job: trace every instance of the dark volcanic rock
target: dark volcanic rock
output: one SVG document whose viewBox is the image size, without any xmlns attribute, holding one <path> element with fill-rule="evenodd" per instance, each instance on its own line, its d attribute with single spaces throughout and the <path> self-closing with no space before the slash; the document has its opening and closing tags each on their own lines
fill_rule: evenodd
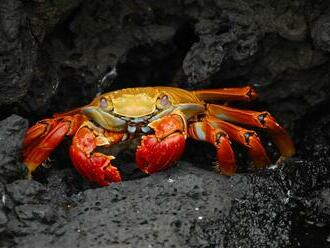
<svg viewBox="0 0 330 248">
<path fill-rule="evenodd" d="M 313 27 L 311 31 L 311 34 L 315 44 L 317 47 L 327 52 L 330 52 L 330 19 L 329 14 L 325 14 L 325 15 L 320 16 L 316 22 L 315 22 Z"/>
<path fill-rule="evenodd" d="M 71 169 L 53 169 L 43 185 L 35 181 L 17 180 L 1 188 L 2 204 L 0 214 L 1 246 L 48 247 L 68 246 L 78 247 L 122 246 L 183 247 L 294 247 L 299 245 L 316 243 L 316 247 L 326 247 L 330 220 L 328 199 L 330 184 L 327 130 L 329 119 L 328 115 L 317 122 L 308 124 L 308 130 L 318 137 L 318 142 L 312 142 L 310 132 L 303 136 L 305 148 L 316 157 L 314 161 L 296 159 L 288 161 L 283 169 L 270 170 L 253 174 L 237 174 L 229 178 L 219 175 L 214 171 L 196 167 L 186 162 L 181 162 L 174 168 L 145 178 L 113 184 L 108 187 L 94 189 L 87 185 L 83 186 L 80 193 L 71 194 L 80 190 L 78 184 L 84 184 Z M 310 231 L 316 228 L 320 230 L 315 234 Z M 313 233 L 307 236 L 304 232 Z M 199 165 L 205 167 L 211 165 Z"/>
<path fill-rule="evenodd" d="M 11 103 L 15 103 L 26 94 L 31 80 L 33 76 L 33 69 L 36 59 L 36 45 L 31 35 L 27 30 L 22 28 L 25 21 L 22 1 L 16 0 L 5 0 L 0 2 L 0 85 L 0 106 Z"/>
<path fill-rule="evenodd" d="M 6 186 L 8 193 L 15 202 L 15 203 L 22 204 L 36 204 L 42 202 L 46 202 L 50 200 L 49 198 L 45 198 L 44 194 L 45 194 L 46 190 L 44 186 L 41 184 L 35 181 L 31 180 L 16 180 L 16 181 Z"/>
<path fill-rule="evenodd" d="M 102 0 L 86 1 L 2 0 L 0 4 L 0 98 L 1 116 L 4 120 L 0 124 L 0 247 L 57 247 L 61 246 L 102 247 L 241 247 L 330 247 L 330 235 L 329 190 L 330 118 L 327 112 L 319 109 L 327 109 L 330 101 L 329 25 L 330 1 L 290 1 L 228 0 L 198 1 Z M 54 156 L 56 166 L 38 171 L 34 181 L 21 180 L 25 169 L 20 162 L 20 149 L 27 122 L 12 113 L 23 115 L 30 120 L 42 118 L 89 102 L 99 90 L 111 90 L 124 87 L 161 84 L 195 88 L 252 85 L 257 88 L 260 98 L 255 109 L 266 109 L 273 113 L 284 127 L 290 127 L 297 146 L 297 158 L 288 161 L 283 169 L 268 170 L 264 173 L 239 174 L 227 179 L 208 169 L 210 165 L 204 158 L 215 158 L 208 147 L 199 159 L 180 163 L 176 168 L 145 178 L 135 174 L 131 166 L 127 170 L 127 181 L 104 188 L 97 188 L 83 180 L 59 151 Z M 111 71 L 117 71 L 116 75 L 102 83 L 100 79 Z M 193 156 L 197 156 L 194 148 L 188 148 Z"/>
<path fill-rule="evenodd" d="M 0 106 L 5 105 L 7 109 L 6 114 L 14 108 L 17 113 L 23 113 L 32 118 L 38 116 L 66 110 L 89 102 L 98 91 L 99 80 L 112 69 L 117 68 L 118 76 L 110 87 L 104 87 L 103 91 L 131 86 L 168 84 L 185 86 L 190 88 L 217 87 L 251 84 L 259 88 L 261 99 L 275 115 L 285 120 L 291 125 L 317 105 L 326 102 L 329 91 L 329 70 L 327 41 L 329 4 L 325 1 L 310 2 L 302 1 L 261 2 L 257 1 L 210 1 L 206 3 L 198 1 L 112 1 L 60 1 L 55 3 L 46 1 L 5 1 L 1 2 L 0 46 L 2 66 L 0 70 L 1 97 Z M 79 94 L 77 98 L 72 93 Z"/>
<path fill-rule="evenodd" d="M 5 195 L 5 189 L 3 185 L 4 184 L 0 184 L 0 194 L 2 199 L 2 203 L 0 208 L 0 237 L 1 235 L 6 229 L 6 224 L 8 223 L 8 219 L 6 214 L 3 208 L 3 198 Z"/>
<path fill-rule="evenodd" d="M 259 31 L 256 24 L 253 20 L 250 15 L 237 15 L 237 13 L 226 13 L 226 12 L 215 21 L 207 20 L 201 20 L 195 27 L 195 31 L 199 36 L 200 40 L 192 46 L 190 50 L 187 54 L 183 62 L 183 69 L 191 84 L 200 84 L 209 78 L 221 69 L 223 62 L 242 64 L 257 53 Z"/>
<path fill-rule="evenodd" d="M 65 221 L 59 219 L 46 230 L 38 234 L 39 238 L 35 238 L 36 233 L 22 237 L 17 237 L 13 240 L 22 247 L 56 247 L 60 246 L 81 247 L 127 246 L 148 247 L 207 247 L 212 246 L 239 247 L 237 245 L 261 247 L 269 246 L 278 247 L 289 243 L 290 213 L 287 196 L 273 177 L 239 175 L 229 178 L 220 176 L 213 171 L 206 171 L 192 167 L 189 163 L 180 163 L 176 168 L 134 181 L 127 181 L 102 188 L 87 190 L 72 197 L 73 201 L 70 208 L 66 211 Z M 25 211 L 19 215 L 24 215 L 23 220 L 31 218 L 31 212 L 26 211 L 36 205 L 25 204 L 15 211 Z M 44 219 L 47 214 L 48 208 L 44 207 L 42 214 Z M 40 219 L 40 213 L 34 215 L 34 219 Z M 34 211 L 40 211 L 40 205 Z"/>
<path fill-rule="evenodd" d="M 7 106 L 21 101 L 23 97 L 27 95 L 31 97 L 33 90 L 29 90 L 31 86 L 32 89 L 43 88 L 44 92 L 34 96 L 40 100 L 34 99 L 34 104 L 44 104 L 48 98 L 54 94 L 54 82 L 50 87 L 49 79 L 55 75 L 45 75 L 46 72 L 54 74 L 55 72 L 49 70 L 48 65 L 53 61 L 47 61 L 42 58 L 44 53 L 41 46 L 46 34 L 50 32 L 62 19 L 69 14 L 79 1 L 62 1 L 55 3 L 13 0 L 5 0 L 0 2 L 0 90 L 0 106 Z M 34 88 L 43 76 L 47 84 L 39 84 L 39 87 Z M 26 108 L 25 105 L 20 107 Z"/>
<path fill-rule="evenodd" d="M 0 181 L 8 182 L 13 180 L 25 174 L 25 168 L 20 162 L 21 151 L 21 147 L 24 135 L 28 125 L 28 121 L 16 115 L 13 115 L 0 122 Z"/>
<path fill-rule="evenodd" d="M 56 247 L 60 246 L 81 247 L 126 246 L 153 247 L 295 247 L 304 240 L 292 236 L 293 232 L 299 231 L 298 227 L 304 230 L 321 223 L 323 227 L 329 225 L 329 203 L 327 199 L 329 180 L 325 183 L 321 178 L 329 175 L 324 173 L 324 168 L 308 174 L 310 180 L 300 179 L 298 175 L 308 172 L 308 166 L 315 168 L 316 164 L 291 159 L 283 170 L 278 169 L 256 174 L 238 174 L 230 178 L 219 175 L 215 172 L 197 168 L 186 162 L 181 162 L 174 168 L 145 178 L 114 184 L 103 188 L 89 189 L 70 197 L 59 195 L 46 204 L 40 197 L 47 197 L 59 188 L 72 187 L 61 180 L 57 182 L 63 185 L 52 184 L 48 190 L 40 192 L 39 189 L 44 189 L 38 183 L 23 181 L 8 186 L 8 191 L 14 200 L 27 193 L 26 198 L 31 200 L 33 195 L 41 200 L 38 205 L 35 200 L 18 204 L 14 209 L 18 219 L 12 219 L 8 227 L 11 232 L 16 234 L 11 241 L 22 247 Z M 311 215 L 323 216 L 322 222 L 319 218 L 313 224 L 310 219 Z M 324 236 L 317 241 L 319 245 L 327 244 Z M 317 189 L 309 182 L 317 182 Z M 306 198 L 306 191 L 310 195 Z M 300 216 L 297 220 L 294 216 Z M 36 233 L 39 238 L 35 238 Z"/>
</svg>

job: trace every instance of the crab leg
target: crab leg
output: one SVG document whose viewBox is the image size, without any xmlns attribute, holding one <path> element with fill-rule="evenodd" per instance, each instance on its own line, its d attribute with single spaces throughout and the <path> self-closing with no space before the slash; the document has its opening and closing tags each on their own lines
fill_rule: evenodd
<svg viewBox="0 0 330 248">
<path fill-rule="evenodd" d="M 215 117 L 211 116 L 207 116 L 206 119 L 213 127 L 223 129 L 228 135 L 231 140 L 233 140 L 246 147 L 248 150 L 249 155 L 253 161 L 254 166 L 257 168 L 262 168 L 269 164 L 270 164 L 270 160 L 267 155 L 265 150 L 258 136 L 254 131 L 248 130 L 230 123 L 220 120 Z"/>
<path fill-rule="evenodd" d="M 46 119 L 39 122 L 30 128 L 27 132 L 24 138 L 23 145 L 23 163 L 27 166 L 29 173 L 29 178 L 32 172 L 43 162 L 47 159 L 53 150 L 59 145 L 66 135 L 71 135 L 75 133 L 78 127 L 83 121 L 83 117 L 80 115 L 72 116 L 67 116 L 62 118 Z"/>
<path fill-rule="evenodd" d="M 184 150 L 185 145 L 186 133 L 186 123 L 184 115 L 178 111 L 170 115 L 161 118 L 150 123 L 149 127 L 153 129 L 155 133 L 150 135 L 143 136 L 141 143 L 136 152 L 136 163 L 139 168 L 144 172 L 148 174 L 154 173 L 167 168 L 174 164 L 181 156 Z"/>
<path fill-rule="evenodd" d="M 117 143 L 121 141 L 125 134 L 122 132 L 108 132 L 103 129 L 95 127 L 91 122 L 87 121 L 79 128 L 74 137 L 70 150 L 70 156 L 73 164 L 80 174 L 90 181 L 96 183 L 101 186 L 105 186 L 112 182 L 117 182 L 122 180 L 118 169 L 111 164 L 111 161 L 116 157 L 106 155 L 95 151 L 97 147 L 104 146 L 109 146 Z"/>
<path fill-rule="evenodd" d="M 275 118 L 271 116 L 268 112 L 258 112 L 254 111 L 242 110 L 237 109 L 221 105 L 208 104 L 207 109 L 210 115 L 213 115 L 222 120 L 251 126 L 266 129 L 271 136 L 273 141 L 278 148 L 280 152 L 283 157 L 291 157 L 295 152 L 295 148 L 293 143 L 291 139 L 285 130 L 276 122 Z"/>
<path fill-rule="evenodd" d="M 251 87 L 247 86 L 246 87 L 234 88 L 213 89 L 199 90 L 194 91 L 194 95 L 195 93 L 199 99 L 207 101 L 210 100 L 214 100 L 235 101 L 249 101 L 254 100 L 257 96 L 257 94 Z"/>
<path fill-rule="evenodd" d="M 214 145 L 217 151 L 217 155 L 218 165 L 221 172 L 226 175 L 231 175 L 235 173 L 236 169 L 236 165 L 234 153 L 231 147 L 231 143 L 229 139 L 228 134 L 222 129 L 218 127 L 213 127 L 210 122 L 206 119 L 202 120 L 204 121 L 199 122 L 195 122 L 189 125 L 188 130 L 189 137 L 194 139 L 208 142 Z"/>
</svg>

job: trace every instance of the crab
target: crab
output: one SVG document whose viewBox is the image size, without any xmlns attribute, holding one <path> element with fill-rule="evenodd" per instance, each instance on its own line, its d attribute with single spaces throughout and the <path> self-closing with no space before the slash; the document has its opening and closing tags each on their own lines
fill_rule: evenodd
<svg viewBox="0 0 330 248">
<path fill-rule="evenodd" d="M 129 88 L 106 93 L 98 96 L 88 105 L 60 114 L 54 114 L 52 118 L 41 120 L 27 130 L 23 143 L 23 162 L 27 167 L 30 176 L 50 155 L 66 136 L 74 136 L 70 148 L 70 157 L 75 168 L 84 178 L 101 186 L 105 186 L 112 182 L 121 182 L 121 175 L 118 169 L 112 162 L 115 157 L 99 150 L 105 150 L 117 144 L 135 139 L 140 139 L 135 154 L 136 166 L 147 175 L 169 168 L 178 160 L 184 151 L 187 138 L 208 142 L 215 147 L 217 160 L 216 165 L 221 173 L 229 176 L 235 174 L 237 167 L 234 153 L 231 146 L 232 141 L 246 147 L 254 168 L 266 168 L 271 162 L 256 132 L 244 126 L 266 129 L 281 154 L 279 160 L 292 156 L 295 152 L 294 144 L 287 133 L 268 112 L 259 112 L 248 110 L 242 110 L 228 106 L 228 102 L 235 101 L 252 101 L 258 96 L 251 87 L 212 89 L 189 91 L 180 88 L 170 87 L 151 87 Z M 210 103 L 214 101 L 222 101 L 226 104 L 221 105 Z"/>
</svg>

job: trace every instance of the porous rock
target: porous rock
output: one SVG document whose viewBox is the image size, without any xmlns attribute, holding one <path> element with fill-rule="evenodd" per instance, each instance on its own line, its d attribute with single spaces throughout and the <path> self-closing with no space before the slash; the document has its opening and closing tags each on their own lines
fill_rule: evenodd
<svg viewBox="0 0 330 248">
<path fill-rule="evenodd" d="M 17 115 L 13 115 L 1 121 L 0 122 L 0 180 L 6 182 L 11 181 L 25 174 L 25 166 L 22 165 L 20 161 L 21 157 L 21 148 L 23 140 L 23 137 L 27 128 L 28 124 L 27 120 Z"/>
<path fill-rule="evenodd" d="M 288 206 L 283 201 L 286 197 L 274 179 L 256 176 L 240 175 L 230 178 L 220 176 L 213 171 L 206 171 L 193 167 L 190 163 L 181 162 L 177 167 L 142 179 L 113 184 L 108 187 L 87 190 L 72 197 L 73 202 L 66 212 L 66 222 L 57 221 L 50 226 L 49 231 L 41 233 L 37 240 L 31 235 L 16 237 L 15 241 L 24 247 L 38 247 L 42 246 L 53 247 L 61 246 L 82 247 L 119 246 L 118 247 L 135 245 L 141 247 L 200 247 L 225 245 L 227 247 L 234 247 L 238 244 L 243 244 L 247 247 L 254 244 L 260 247 L 271 244 L 275 247 L 289 243 L 289 232 L 290 228 Z"/>
<path fill-rule="evenodd" d="M 208 169 L 211 163 L 204 161 L 205 157 L 215 157 L 206 147 L 202 159 L 179 163 L 176 168 L 148 177 L 128 176 L 129 181 L 102 188 L 86 183 L 59 153 L 54 157 L 59 167 L 54 166 L 35 177 L 38 182 L 22 180 L 19 152 L 26 121 L 14 116 L 1 121 L 0 138 L 4 142 L 0 149 L 1 206 L 0 211 L 0 246 L 7 247 L 112 246 L 175 247 L 329 247 L 329 133 L 329 115 L 319 110 L 328 106 L 330 89 L 328 29 L 329 1 L 269 1 L 247 0 L 184 1 L 110 0 L 81 1 L 3 0 L 0 4 L 0 105 L 4 107 L 0 117 L 6 118 L 13 113 L 18 113 L 33 121 L 89 102 L 99 90 L 99 79 L 115 68 L 118 74 L 103 90 L 150 85 L 171 85 L 192 88 L 243 86 L 249 84 L 257 88 L 260 98 L 256 109 L 270 110 L 284 127 L 289 127 L 297 145 L 298 154 L 295 159 L 288 161 L 283 169 L 270 170 L 263 173 L 239 174 L 227 179 Z"/>
</svg>

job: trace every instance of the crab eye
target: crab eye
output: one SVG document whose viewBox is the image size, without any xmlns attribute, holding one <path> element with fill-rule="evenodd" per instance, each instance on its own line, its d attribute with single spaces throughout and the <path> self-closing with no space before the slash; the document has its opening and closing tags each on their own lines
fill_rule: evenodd
<svg viewBox="0 0 330 248">
<path fill-rule="evenodd" d="M 157 106 L 159 109 L 163 109 L 170 106 L 171 104 L 171 103 L 168 96 L 166 95 L 164 95 L 160 97 L 157 102 Z"/>
<path fill-rule="evenodd" d="M 169 99 L 167 95 L 165 95 L 161 97 L 160 102 L 163 106 L 166 106 L 170 104 L 170 103 Z"/>
<path fill-rule="evenodd" d="M 108 103 L 107 99 L 103 98 L 101 98 L 100 101 L 100 107 L 105 109 L 108 108 Z"/>
</svg>

